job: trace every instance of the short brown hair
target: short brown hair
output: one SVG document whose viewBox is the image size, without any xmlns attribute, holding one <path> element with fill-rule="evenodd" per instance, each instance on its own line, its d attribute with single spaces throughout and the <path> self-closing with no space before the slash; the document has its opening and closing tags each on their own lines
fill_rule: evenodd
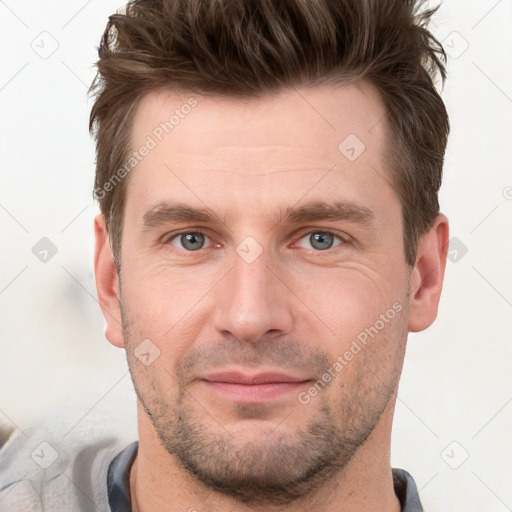
<svg viewBox="0 0 512 512">
<path fill-rule="evenodd" d="M 241 98 L 257 97 L 292 87 L 331 84 L 336 85 L 366 80 L 378 90 L 386 108 L 393 184 L 402 206 L 405 259 L 411 267 L 415 262 L 419 238 L 428 231 L 439 211 L 438 195 L 449 128 L 448 114 L 435 85 L 438 76 L 444 83 L 446 58 L 443 48 L 427 28 L 435 9 L 427 9 L 421 0 L 131 0 L 123 11 L 110 17 L 99 48 L 98 73 L 90 89 L 95 95 L 89 127 L 96 139 L 97 153 L 95 191 L 102 191 L 99 203 L 105 217 L 115 260 L 119 263 L 126 179 L 120 180 L 117 186 L 105 187 L 125 162 L 130 148 L 131 124 L 138 103 L 149 92 L 162 89 Z"/>
</svg>

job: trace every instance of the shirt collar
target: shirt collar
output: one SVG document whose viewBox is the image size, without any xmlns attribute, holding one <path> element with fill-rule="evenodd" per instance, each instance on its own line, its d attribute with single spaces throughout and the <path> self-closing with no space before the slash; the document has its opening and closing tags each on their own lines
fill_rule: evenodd
<svg viewBox="0 0 512 512">
<path fill-rule="evenodd" d="M 108 499 L 111 512 L 131 512 L 130 485 L 130 471 L 136 457 L 138 450 L 138 440 L 128 446 L 113 459 L 109 466 L 107 479 Z M 402 469 L 393 469 L 393 482 L 395 493 L 400 501 L 403 512 L 423 512 L 423 508 L 421 504 L 417 488 L 413 478 L 408 472 Z"/>
</svg>

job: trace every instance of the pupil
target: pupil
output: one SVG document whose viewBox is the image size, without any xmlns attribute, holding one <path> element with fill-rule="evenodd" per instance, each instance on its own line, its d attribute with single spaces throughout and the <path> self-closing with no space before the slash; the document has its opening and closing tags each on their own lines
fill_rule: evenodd
<svg viewBox="0 0 512 512">
<path fill-rule="evenodd" d="M 188 234 L 182 235 L 182 243 L 183 247 L 189 250 L 196 250 L 201 248 L 204 242 L 204 238 L 201 234 L 197 233 L 190 233 Z"/>
<path fill-rule="evenodd" d="M 317 249 L 322 250 L 329 249 L 333 243 L 333 239 L 332 235 L 325 233 L 315 233 L 310 236 L 310 242 L 313 247 Z"/>
</svg>

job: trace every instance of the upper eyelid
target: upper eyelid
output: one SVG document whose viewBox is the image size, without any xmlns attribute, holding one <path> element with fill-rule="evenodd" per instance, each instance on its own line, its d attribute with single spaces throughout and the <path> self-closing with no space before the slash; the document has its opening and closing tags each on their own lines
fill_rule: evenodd
<svg viewBox="0 0 512 512">
<path fill-rule="evenodd" d="M 173 245 L 172 242 L 181 236 L 185 234 L 201 234 L 206 238 L 208 243 L 207 247 L 202 247 L 194 251 L 190 251 L 183 248 L 181 249 L 177 247 L 175 249 L 184 251 L 188 253 L 197 253 L 204 249 L 208 249 L 217 244 L 208 234 L 201 230 L 183 230 L 168 235 L 164 235 L 160 240 L 163 245 Z"/>
<path fill-rule="evenodd" d="M 323 233 L 330 234 L 341 237 L 343 236 L 337 230 L 327 229 L 317 228 L 309 229 L 311 228 L 306 228 L 305 227 L 306 231 L 298 231 L 304 236 L 308 234 L 317 233 Z"/>
<path fill-rule="evenodd" d="M 173 232 L 168 232 L 162 235 L 159 239 L 159 240 L 169 242 L 182 235 L 187 234 L 200 234 L 210 239 L 212 238 L 206 232 L 206 230 L 202 229 L 184 229 L 179 231 Z"/>
<path fill-rule="evenodd" d="M 352 238 L 347 234 L 343 233 L 343 234 L 335 230 L 329 229 L 320 229 L 311 229 L 304 231 L 299 231 L 295 236 L 294 234 L 294 239 L 301 239 L 308 235 L 315 233 L 319 233 L 328 234 L 332 235 L 340 239 L 341 241 L 346 242 Z"/>
<path fill-rule="evenodd" d="M 311 230 L 313 231 L 306 232 L 302 234 L 295 238 L 292 247 L 296 247 L 300 244 L 303 239 L 309 235 L 316 233 L 329 234 L 338 239 L 340 243 L 338 244 L 323 250 L 314 250 L 320 254 L 324 253 L 324 254 L 329 252 L 327 251 L 336 250 L 338 247 L 346 245 L 349 241 L 348 237 L 345 237 L 335 232 L 324 230 Z M 305 250 L 311 251 L 311 249 L 307 248 L 302 248 Z"/>
<path fill-rule="evenodd" d="M 324 233 L 331 234 L 340 238 L 348 238 L 348 235 L 344 234 L 341 234 L 337 231 L 332 229 L 314 228 L 301 228 L 293 233 L 292 237 L 295 238 L 300 234 L 301 238 L 309 234 L 316 233 Z M 161 238 L 167 238 L 172 239 L 178 236 L 183 234 L 196 233 L 201 234 L 210 238 L 207 232 L 208 230 L 204 228 L 191 228 L 193 229 L 187 228 L 189 229 L 183 229 L 176 232 L 168 233 L 164 234 Z"/>
<path fill-rule="evenodd" d="M 292 243 L 295 244 L 305 237 L 314 233 L 323 233 L 332 235 L 340 240 L 341 242 L 346 243 L 351 239 L 347 234 L 341 234 L 334 230 L 317 228 L 316 229 L 304 228 L 296 232 L 292 236 Z M 168 244 L 180 236 L 185 234 L 194 233 L 201 234 L 209 240 L 210 246 L 217 244 L 211 236 L 206 233 L 207 230 L 201 229 L 186 229 L 164 235 L 160 238 L 164 243 Z"/>
</svg>

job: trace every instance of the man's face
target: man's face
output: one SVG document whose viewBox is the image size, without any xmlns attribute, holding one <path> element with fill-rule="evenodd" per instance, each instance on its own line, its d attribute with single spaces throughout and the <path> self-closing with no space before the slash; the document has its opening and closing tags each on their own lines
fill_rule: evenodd
<svg viewBox="0 0 512 512">
<path fill-rule="evenodd" d="M 391 416 L 403 358 L 409 313 L 408 296 L 410 270 L 404 260 L 401 210 L 384 160 L 387 128 L 384 108 L 374 89 L 364 85 L 292 90 L 250 101 L 194 96 L 199 103 L 166 134 L 156 129 L 190 98 L 167 93 L 148 95 L 139 106 L 133 125 L 132 151 L 146 144 L 149 135 L 156 144 L 131 173 L 127 190 L 121 254 L 120 290 L 125 344 L 131 373 L 139 398 L 163 445 L 179 464 L 209 486 L 247 501 L 268 497 L 285 499 L 302 495 L 346 465 L 385 415 Z"/>
</svg>

